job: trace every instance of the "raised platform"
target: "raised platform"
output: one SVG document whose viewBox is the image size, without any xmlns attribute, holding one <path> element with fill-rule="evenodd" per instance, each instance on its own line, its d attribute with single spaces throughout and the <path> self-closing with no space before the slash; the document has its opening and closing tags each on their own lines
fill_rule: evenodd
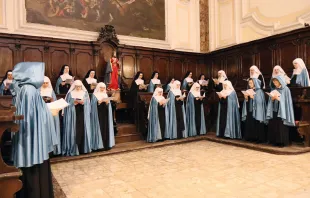
<svg viewBox="0 0 310 198">
<path fill-rule="evenodd" d="M 136 126 L 133 124 L 117 124 L 117 128 L 118 132 L 116 136 L 115 135 L 116 144 L 124 143 L 129 142 L 137 141 L 142 140 L 142 138 L 140 134 L 136 132 Z"/>
</svg>

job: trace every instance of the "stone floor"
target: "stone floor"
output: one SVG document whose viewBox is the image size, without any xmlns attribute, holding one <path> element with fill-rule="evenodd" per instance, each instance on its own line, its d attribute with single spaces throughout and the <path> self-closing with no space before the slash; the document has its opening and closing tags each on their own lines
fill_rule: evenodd
<svg viewBox="0 0 310 198">
<path fill-rule="evenodd" d="M 227 197 L 231 198 L 282 197 L 298 197 L 310 198 L 310 153 L 297 155 L 276 155 L 203 140 L 204 141 L 193 142 L 130 152 L 53 164 L 52 171 L 57 181 L 68 198 L 73 198 L 85 197 L 94 198 L 98 197 L 102 198 L 118 197 L 116 198 L 165 197 L 169 198 L 176 197 L 197 198 L 201 197 L 216 198 Z"/>
</svg>

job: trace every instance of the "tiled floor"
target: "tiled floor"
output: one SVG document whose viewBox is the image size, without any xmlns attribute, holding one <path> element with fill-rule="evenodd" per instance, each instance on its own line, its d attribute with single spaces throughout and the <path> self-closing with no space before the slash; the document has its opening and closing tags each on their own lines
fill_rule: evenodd
<svg viewBox="0 0 310 198">
<path fill-rule="evenodd" d="M 201 197 L 216 198 L 227 197 L 231 198 L 280 197 L 310 197 L 310 154 L 292 155 L 294 156 L 275 155 L 207 141 L 189 143 L 144 150 L 114 155 L 105 156 L 56 164 L 52 165 L 53 174 L 68 197 L 84 197 L 95 198 L 114 197 L 118 198 L 163 197 L 176 197 L 197 198 Z"/>
</svg>

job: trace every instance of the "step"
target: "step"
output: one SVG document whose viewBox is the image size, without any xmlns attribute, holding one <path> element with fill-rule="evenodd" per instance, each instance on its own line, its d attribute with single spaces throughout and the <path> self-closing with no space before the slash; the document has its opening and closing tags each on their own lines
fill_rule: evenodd
<svg viewBox="0 0 310 198">
<path fill-rule="evenodd" d="M 125 109 L 129 108 L 128 107 L 128 104 L 126 103 L 117 103 L 116 106 L 116 110 Z"/>
<path fill-rule="evenodd" d="M 134 134 L 119 135 L 119 134 L 115 136 L 116 144 L 122 143 L 131 142 L 142 140 L 142 138 L 140 134 L 136 133 Z"/>
<path fill-rule="evenodd" d="M 121 124 L 117 124 L 117 129 L 118 133 L 116 134 L 120 135 L 133 134 L 137 134 L 136 130 L 137 132 L 137 130 L 135 125 L 133 124 L 123 123 Z"/>
</svg>

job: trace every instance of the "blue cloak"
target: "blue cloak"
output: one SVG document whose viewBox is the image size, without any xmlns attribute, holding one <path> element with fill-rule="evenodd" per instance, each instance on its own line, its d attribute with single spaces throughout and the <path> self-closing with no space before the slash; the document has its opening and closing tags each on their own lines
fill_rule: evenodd
<svg viewBox="0 0 310 198">
<path fill-rule="evenodd" d="M 240 116 L 239 112 L 237 96 L 235 91 L 232 91 L 230 95 L 227 96 L 227 111 L 226 126 L 224 136 L 233 139 L 240 139 L 242 138 L 241 134 L 240 121 Z M 218 111 L 217 124 L 216 131 L 216 135 L 219 136 L 219 129 L 220 115 L 220 111 L 221 105 L 219 102 Z"/>
<path fill-rule="evenodd" d="M 98 111 L 97 104 L 98 106 L 98 101 L 97 97 L 93 94 L 92 93 L 91 104 L 91 111 L 90 115 L 91 125 L 92 139 L 91 143 L 93 151 L 94 150 L 96 150 L 104 148 L 102 138 L 99 121 L 98 115 Z M 109 103 L 108 105 L 109 113 L 108 111 L 109 117 L 109 139 L 111 140 L 110 143 L 109 147 L 112 148 L 115 144 L 114 130 L 113 121 L 113 116 L 112 112 L 111 103 Z"/>
<path fill-rule="evenodd" d="M 195 106 L 194 102 L 195 98 L 193 94 L 191 93 L 189 93 L 187 98 L 186 109 L 186 121 L 188 133 L 188 136 L 195 136 L 197 135 L 195 119 Z M 206 134 L 206 129 L 204 112 L 203 105 L 201 105 L 201 120 L 200 135 L 202 135 Z"/>
<path fill-rule="evenodd" d="M 106 85 L 110 84 L 111 78 L 110 74 L 112 73 L 112 68 L 110 60 L 107 62 L 107 63 L 104 76 L 104 82 Z"/>
<path fill-rule="evenodd" d="M 169 133 L 168 125 L 169 127 L 169 120 L 167 104 L 165 107 L 165 131 L 164 136 L 166 137 L 162 137 L 161 132 L 158 114 L 158 107 L 159 103 L 157 101 L 153 96 L 150 102 L 149 115 L 148 127 L 147 142 L 155 142 L 162 139 L 171 137 L 170 136 Z"/>
<path fill-rule="evenodd" d="M 255 78 L 252 78 L 253 81 L 255 86 L 255 92 L 254 99 L 250 99 L 249 97 L 249 101 L 248 101 L 244 100 L 243 104 L 242 115 L 242 121 L 245 121 L 247 116 L 247 111 L 246 104 L 249 102 L 250 107 L 249 110 L 250 112 L 248 113 L 252 113 L 255 120 L 266 123 L 266 105 L 264 91 L 261 89 L 260 84 L 261 86 L 261 81 Z"/>
<path fill-rule="evenodd" d="M 147 91 L 148 92 L 153 93 L 155 89 L 155 85 L 151 82 L 153 81 L 151 80 L 148 86 Z"/>
<path fill-rule="evenodd" d="M 184 79 L 181 86 L 181 90 L 187 90 L 188 88 L 188 82 Z"/>
<path fill-rule="evenodd" d="M 167 97 L 171 99 L 169 101 L 167 105 L 167 106 L 169 113 L 169 123 L 168 130 L 169 134 L 167 135 L 170 137 L 165 137 L 171 139 L 176 139 L 177 137 L 177 122 L 176 118 L 175 101 L 175 96 L 172 91 L 170 91 Z M 186 116 L 185 111 L 184 104 L 183 102 L 182 108 L 184 124 L 185 129 L 182 134 L 183 138 L 187 138 L 188 136 L 186 122 Z"/>
<path fill-rule="evenodd" d="M 16 115 L 24 115 L 24 119 L 15 122 L 19 125 L 19 132 L 13 136 L 12 151 L 12 158 L 15 167 L 30 167 L 38 164 L 42 164 L 45 160 L 49 159 L 49 153 L 53 151 L 54 145 L 58 144 L 53 121 L 53 116 L 41 96 L 39 89 L 42 85 L 44 80 L 44 72 L 45 68 L 44 63 L 38 62 L 22 62 L 24 63 L 19 63 L 14 67 L 13 74 L 14 79 L 11 87 L 15 96 Z"/>
<path fill-rule="evenodd" d="M 3 82 L 2 84 L 1 82 L 0 89 L 0 95 L 2 96 L 3 95 L 4 87 L 5 87 Z"/>
<path fill-rule="evenodd" d="M 307 87 L 310 86 L 310 83 L 308 79 L 308 73 L 305 68 L 304 68 L 300 74 L 296 75 L 296 84 L 298 84 L 303 87 Z M 292 76 L 293 78 L 293 75 Z"/>
<path fill-rule="evenodd" d="M 57 146 L 54 147 L 54 149 L 53 153 L 56 155 L 60 155 L 61 153 L 61 139 L 60 128 L 60 124 L 59 115 L 55 116 L 53 116 L 54 123 L 55 127 L 56 134 L 58 143 Z M 54 91 L 52 91 L 52 97 L 55 102 L 57 99 Z"/>
<path fill-rule="evenodd" d="M 169 84 L 168 83 L 165 89 L 165 92 L 169 92 L 171 88 Z"/>
<path fill-rule="evenodd" d="M 63 155 L 70 156 L 79 155 L 78 147 L 76 143 L 76 115 L 74 102 L 74 98 L 71 97 L 71 93 L 68 93 L 66 101 L 70 105 L 64 109 L 63 127 L 63 131 L 62 152 Z M 91 152 L 91 136 L 90 115 L 90 106 L 89 97 L 87 92 L 85 92 L 84 99 L 84 153 L 88 153 Z"/>
<path fill-rule="evenodd" d="M 278 110 L 278 115 L 276 116 L 282 118 L 283 122 L 284 125 L 291 126 L 295 126 L 294 111 L 293 106 L 290 89 L 287 86 L 283 77 L 281 76 L 276 76 L 275 78 L 280 82 L 281 86 L 281 88 L 277 88 L 276 90 L 281 94 L 280 99 L 280 101 L 276 100 L 272 101 L 271 97 L 269 97 L 268 106 L 267 104 L 266 119 L 268 120 L 273 119 L 273 112 L 277 112 Z"/>
<path fill-rule="evenodd" d="M 60 78 L 59 76 L 56 82 L 55 91 L 56 94 L 60 94 L 60 92 L 59 87 L 62 82 L 61 76 Z"/>
</svg>

